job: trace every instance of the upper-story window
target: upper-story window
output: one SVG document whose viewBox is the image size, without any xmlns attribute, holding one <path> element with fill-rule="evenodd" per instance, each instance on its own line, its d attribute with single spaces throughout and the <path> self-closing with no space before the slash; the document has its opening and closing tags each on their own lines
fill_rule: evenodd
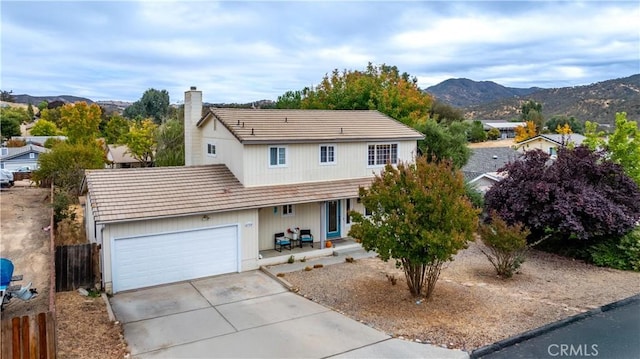
<svg viewBox="0 0 640 359">
<path fill-rule="evenodd" d="M 283 146 L 279 147 L 276 146 L 269 147 L 269 167 L 285 167 L 287 164 L 287 148 Z"/>
<path fill-rule="evenodd" d="M 387 163 L 396 164 L 398 157 L 398 144 L 372 144 L 368 146 L 368 165 L 371 166 L 386 165 Z"/>
<path fill-rule="evenodd" d="M 35 159 L 35 153 L 29 153 L 29 158 L 31 159 Z"/>
<path fill-rule="evenodd" d="M 214 144 L 208 143 L 207 146 L 207 155 L 215 157 L 217 153 L 216 145 Z"/>
<path fill-rule="evenodd" d="M 320 145 L 319 150 L 319 155 L 320 163 L 321 165 L 336 164 L 336 146 L 334 145 Z"/>
</svg>

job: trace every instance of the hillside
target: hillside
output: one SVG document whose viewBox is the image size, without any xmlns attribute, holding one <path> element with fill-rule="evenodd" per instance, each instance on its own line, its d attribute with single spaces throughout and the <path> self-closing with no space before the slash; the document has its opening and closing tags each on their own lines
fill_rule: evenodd
<svg viewBox="0 0 640 359">
<path fill-rule="evenodd" d="M 479 82 L 463 78 L 457 79 L 448 79 L 436 85 L 427 88 L 425 91 L 433 95 L 440 101 L 456 107 L 465 107 L 487 103 L 507 98 L 513 98 L 519 96 L 525 96 L 542 89 L 537 87 L 529 88 L 516 88 L 506 87 L 491 81 L 483 81 Z"/>
<path fill-rule="evenodd" d="M 21 103 L 26 104 L 30 103 L 35 106 L 44 101 L 50 102 L 57 101 L 61 101 L 65 103 L 72 103 L 84 101 L 90 104 L 94 102 L 87 98 L 80 97 L 68 95 L 50 96 L 33 96 L 26 94 L 21 94 L 19 95 L 13 95 L 14 101 L 17 103 Z"/>
<path fill-rule="evenodd" d="M 506 120 L 517 118 L 520 113 L 521 104 L 531 99 L 543 105 L 543 115 L 547 118 L 557 115 L 573 116 L 581 121 L 593 121 L 604 124 L 613 124 L 616 112 L 627 112 L 627 119 L 636 121 L 640 120 L 640 73 L 629 77 L 605 81 L 583 86 L 568 87 L 551 89 L 545 89 L 520 97 L 504 99 L 485 104 L 464 107 L 465 117 L 470 119 L 493 120 Z"/>
</svg>

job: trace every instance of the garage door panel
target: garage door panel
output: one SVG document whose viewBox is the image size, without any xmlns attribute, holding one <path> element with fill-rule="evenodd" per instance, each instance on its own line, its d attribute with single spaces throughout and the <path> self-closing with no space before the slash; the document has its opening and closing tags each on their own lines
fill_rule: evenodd
<svg viewBox="0 0 640 359">
<path fill-rule="evenodd" d="M 113 284 L 114 292 L 192 279 L 208 276 L 238 271 L 238 253 L 237 226 L 228 226 L 216 228 L 129 238 L 115 239 L 113 249 Z"/>
</svg>

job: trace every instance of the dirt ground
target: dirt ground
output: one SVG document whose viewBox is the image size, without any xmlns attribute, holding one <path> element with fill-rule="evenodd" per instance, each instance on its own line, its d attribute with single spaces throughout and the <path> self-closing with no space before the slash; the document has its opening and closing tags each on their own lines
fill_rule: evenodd
<svg viewBox="0 0 640 359">
<path fill-rule="evenodd" d="M 0 255 L 11 260 L 14 265 L 14 275 L 22 274 L 24 279 L 19 282 L 12 282 L 12 285 L 26 285 L 32 281 L 32 288 L 37 288 L 38 296 L 26 302 L 14 297 L 2 313 L 2 319 L 8 319 L 13 317 L 49 311 L 50 278 L 52 254 L 50 250 L 50 232 L 42 229 L 50 225 L 50 190 L 30 187 L 27 181 L 18 181 L 14 187 L 0 190 Z"/>
<path fill-rule="evenodd" d="M 469 143 L 466 145 L 470 148 L 483 148 L 506 147 L 510 147 L 514 145 L 515 141 L 512 139 L 500 139 L 498 140 L 491 140 L 483 142 L 473 143 Z"/>
<path fill-rule="evenodd" d="M 363 259 L 350 263 L 337 264 L 314 270 L 286 273 L 284 278 L 297 288 L 301 294 L 393 336 L 468 351 L 579 313 L 640 293 L 640 273 L 628 272 L 596 267 L 577 261 L 538 251 L 532 251 L 518 273 L 508 280 L 498 279 L 493 268 L 480 250 L 481 244 L 473 243 L 443 269 L 431 299 L 413 298 L 408 291 L 403 272 L 392 263 L 385 263 L 377 258 Z M 386 275 L 394 275 L 397 280 L 396 286 L 391 284 Z"/>
<path fill-rule="evenodd" d="M 42 230 L 50 224 L 50 190 L 37 188 L 29 185 L 28 181 L 18 181 L 14 187 L 0 190 L 0 255 L 13 261 L 15 268 L 14 274 L 24 274 L 24 280 L 15 284 L 25 284 L 31 281 L 39 293 L 37 297 L 27 302 L 14 298 L 6 307 L 2 315 L 2 319 L 48 311 L 50 287 L 50 232 Z M 101 297 L 95 298 L 82 296 L 76 291 L 55 294 L 56 317 L 57 353 L 59 358 L 75 358 L 110 359 L 124 358 L 127 354 L 127 347 L 123 337 L 121 323 L 109 321 L 106 305 Z M 80 238 L 73 239 L 61 237 L 57 244 L 72 244 L 87 241 Z M 82 214 L 80 207 L 76 206 L 77 223 L 81 228 Z"/>
</svg>

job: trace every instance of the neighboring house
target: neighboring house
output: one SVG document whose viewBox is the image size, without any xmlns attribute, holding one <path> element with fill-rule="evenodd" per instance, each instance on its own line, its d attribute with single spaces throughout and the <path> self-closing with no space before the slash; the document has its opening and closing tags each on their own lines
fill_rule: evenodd
<svg viewBox="0 0 640 359">
<path fill-rule="evenodd" d="M 488 172 L 480 175 L 469 181 L 469 184 L 473 185 L 477 190 L 484 194 L 494 185 L 503 179 L 507 177 L 507 172 Z"/>
<path fill-rule="evenodd" d="M 524 122 L 519 122 L 497 121 L 482 121 L 484 129 L 488 131 L 494 128 L 499 130 L 501 134 L 501 139 L 515 138 L 515 127 L 522 127 L 527 124 Z"/>
<path fill-rule="evenodd" d="M 35 145 L 28 145 L 20 147 L 4 147 L 0 148 L 0 169 L 5 169 L 11 171 L 15 171 L 19 170 L 24 171 L 28 168 L 28 170 L 34 170 L 38 168 L 38 161 L 39 155 L 50 151 L 49 149 Z"/>
<path fill-rule="evenodd" d="M 514 162 L 520 154 L 517 151 L 510 147 L 492 147 L 490 148 L 474 148 L 470 157 L 466 164 L 461 169 L 466 181 L 468 182 L 486 173 L 496 172 L 505 165 L 510 162 Z"/>
<path fill-rule="evenodd" d="M 580 134 L 571 134 L 567 135 L 555 134 L 541 134 L 521 142 L 515 144 L 515 148 L 521 153 L 529 150 L 538 149 L 542 150 L 542 151 L 551 155 L 557 155 L 557 150 L 570 144 L 574 146 L 579 146 L 587 138 Z"/>
<path fill-rule="evenodd" d="M 202 92 L 193 88 L 185 93 L 185 166 L 87 171 L 83 187 L 87 190 L 86 227 L 90 241 L 101 244 L 101 266 L 105 288 L 108 293 L 213 275 L 257 269 L 261 266 L 286 261 L 290 254 L 284 249 L 278 258 L 263 258 L 261 253 L 275 249 L 274 235 L 290 228 L 310 229 L 314 237 L 314 249 L 323 248 L 327 240 L 347 237 L 351 224 L 349 210 L 366 212 L 358 199 L 358 188 L 370 185 L 374 173 L 378 173 L 388 162 L 413 161 L 417 152 L 417 140 L 424 138 L 421 133 L 376 111 L 278 110 L 202 108 Z"/>
<path fill-rule="evenodd" d="M 105 167 L 112 168 L 128 168 L 143 167 L 141 162 L 136 159 L 130 155 L 128 147 L 125 145 L 119 145 L 111 144 L 107 146 L 107 159 L 109 163 Z"/>
</svg>

